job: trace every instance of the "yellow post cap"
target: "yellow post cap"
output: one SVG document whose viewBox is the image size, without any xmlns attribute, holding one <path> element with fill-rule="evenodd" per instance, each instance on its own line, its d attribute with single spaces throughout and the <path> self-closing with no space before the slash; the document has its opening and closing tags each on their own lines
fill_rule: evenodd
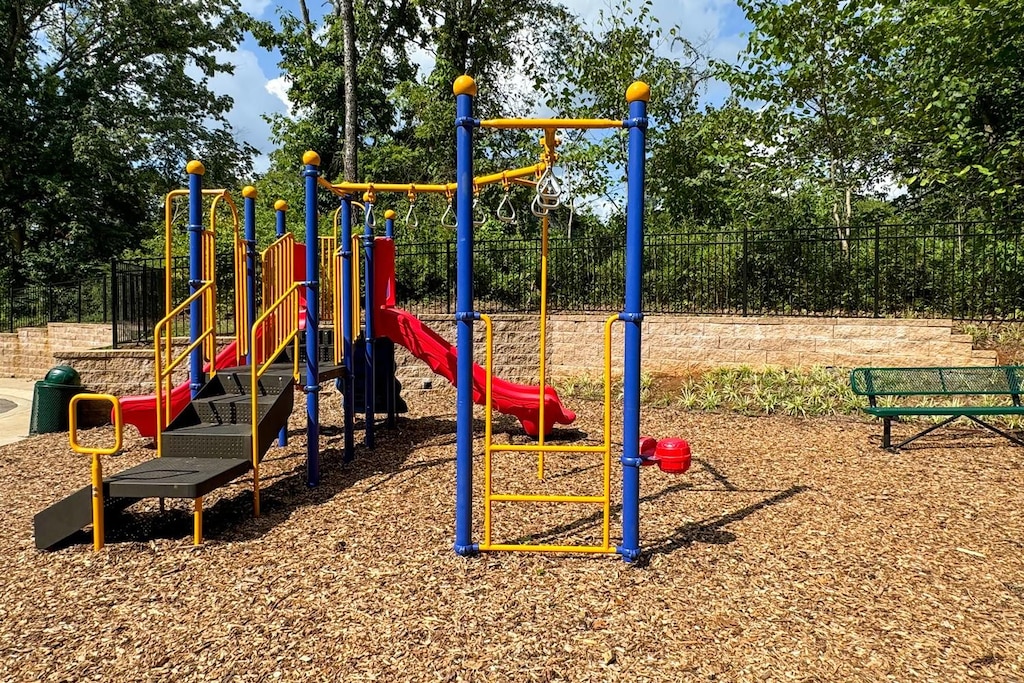
<svg viewBox="0 0 1024 683">
<path fill-rule="evenodd" d="M 284 199 L 280 199 L 275 202 L 274 207 L 275 211 L 287 211 L 289 207 L 287 201 L 283 200 Z"/>
<path fill-rule="evenodd" d="M 196 160 L 192 160 L 187 163 L 186 168 L 186 173 L 192 174 L 203 175 L 205 172 L 205 167 L 200 161 Z"/>
<path fill-rule="evenodd" d="M 397 213 L 393 210 L 389 209 L 385 211 L 384 215 L 385 219 L 391 220 L 395 218 Z"/>
<path fill-rule="evenodd" d="M 302 160 L 305 165 L 310 165 L 319 166 L 321 162 L 319 154 L 314 151 L 310 150 L 303 154 Z"/>
<path fill-rule="evenodd" d="M 642 81 L 634 81 L 628 88 L 626 92 L 626 98 L 627 102 L 642 101 L 649 102 L 651 93 L 649 85 Z"/>
<path fill-rule="evenodd" d="M 461 75 L 455 81 L 453 87 L 453 91 L 455 95 L 469 95 L 473 97 L 477 96 L 477 87 L 473 78 L 467 75 Z"/>
<path fill-rule="evenodd" d="M 243 188 L 242 193 L 243 197 L 248 198 L 255 199 L 258 193 L 256 187 L 248 185 Z"/>
</svg>

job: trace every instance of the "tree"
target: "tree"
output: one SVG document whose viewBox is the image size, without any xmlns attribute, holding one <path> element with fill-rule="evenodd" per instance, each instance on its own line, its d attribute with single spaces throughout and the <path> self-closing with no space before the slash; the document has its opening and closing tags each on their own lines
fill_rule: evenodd
<svg viewBox="0 0 1024 683">
<path fill-rule="evenodd" d="M 235 141 L 223 117 L 232 102 L 211 92 L 207 81 L 216 74 L 231 71 L 217 54 L 232 50 L 239 37 L 237 4 L 228 0 L 200 5 L 169 0 L 95 0 L 91 1 L 11 0 L 0 15 L 0 141 L 5 151 L 0 163 L 0 218 L 19 274 L 61 279 L 80 272 L 82 264 L 104 259 L 137 242 L 151 224 L 159 196 L 179 182 L 188 157 L 202 158 L 210 171 L 209 182 L 217 182 L 247 171 L 252 149 Z"/>
</svg>

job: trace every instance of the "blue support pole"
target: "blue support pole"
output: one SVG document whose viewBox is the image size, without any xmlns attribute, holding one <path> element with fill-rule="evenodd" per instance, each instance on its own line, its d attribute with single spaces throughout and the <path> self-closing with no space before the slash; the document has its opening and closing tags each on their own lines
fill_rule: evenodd
<svg viewBox="0 0 1024 683">
<path fill-rule="evenodd" d="M 194 160 L 188 163 L 186 169 L 189 175 L 189 276 L 190 294 L 194 294 L 203 284 L 202 259 L 202 217 L 203 211 L 202 180 L 205 169 L 202 163 Z M 190 354 L 190 391 L 193 398 L 197 395 L 206 380 L 203 370 L 203 352 L 200 344 Z M 194 343 L 203 332 L 203 306 L 198 298 L 190 304 L 190 343 Z M 168 309 L 173 308 L 172 304 L 168 301 Z"/>
<path fill-rule="evenodd" d="M 478 546 L 472 543 L 473 483 L 473 322 L 475 317 L 473 283 L 473 129 L 480 123 L 472 118 L 473 100 L 477 92 L 476 84 L 471 77 L 464 75 L 456 79 L 453 88 L 456 99 L 456 162 L 457 276 L 457 301 L 456 310 L 457 332 L 457 420 L 456 497 L 455 553 L 465 556 L 476 554 Z"/>
<path fill-rule="evenodd" d="M 368 193 L 364 197 L 365 214 L 364 221 L 363 246 L 365 254 L 364 291 L 365 303 L 364 307 L 365 325 L 364 346 L 365 354 L 364 377 L 365 418 L 365 445 L 369 448 L 374 448 L 375 399 L 373 343 L 374 339 L 373 322 L 374 299 L 373 294 L 373 256 L 375 235 L 374 233 L 373 196 Z"/>
<path fill-rule="evenodd" d="M 394 355 L 392 352 L 392 362 L 386 370 L 388 375 L 386 394 L 387 418 L 387 426 L 391 428 L 395 427 L 397 423 L 397 411 L 395 391 L 395 373 Z M 389 209 L 385 213 L 385 237 L 394 240 L 394 220 L 396 215 L 394 211 Z M 384 301 L 377 305 L 385 305 Z"/>
<path fill-rule="evenodd" d="M 344 462 L 350 462 L 354 457 L 355 371 L 354 362 L 353 298 L 352 283 L 352 204 L 351 197 L 347 195 L 341 198 L 341 233 L 338 246 L 342 259 L 341 271 L 342 287 L 342 307 L 343 361 L 345 366 L 343 398 Z"/>
<path fill-rule="evenodd" d="M 319 406 L 318 402 L 319 384 L 319 330 L 318 325 L 319 303 L 319 261 L 317 197 L 320 157 L 314 152 L 308 151 L 303 155 L 305 186 L 306 251 L 306 318 L 305 325 L 307 362 L 305 387 L 307 410 L 307 486 L 318 486 L 320 477 L 319 458 Z"/>
<path fill-rule="evenodd" d="M 286 231 L 286 214 L 289 208 L 286 200 L 280 199 L 275 202 L 276 234 L 278 238 L 282 237 Z M 278 437 L 278 445 L 284 448 L 287 444 L 287 426 L 283 426 L 280 431 Z M 265 302 L 264 305 L 266 305 L 274 302 Z M 289 274 L 290 278 L 293 275 Z"/>
<path fill-rule="evenodd" d="M 627 90 L 626 97 L 629 104 L 629 119 L 623 123 L 628 129 L 627 202 L 625 270 L 625 305 L 620 317 L 625 323 L 623 445 L 621 461 L 623 469 L 622 545 L 616 548 L 626 562 L 635 562 L 640 556 L 639 506 L 641 461 L 639 453 L 640 423 L 640 390 L 643 254 L 646 117 L 646 105 L 650 95 L 650 88 L 642 82 L 634 82 Z"/>
<path fill-rule="evenodd" d="M 256 239 L 255 218 L 257 191 L 254 186 L 245 186 L 242 191 L 244 199 L 244 238 L 246 249 L 246 276 L 247 297 L 246 301 L 247 311 L 247 327 L 246 332 L 247 338 L 251 340 L 252 329 L 256 320 L 256 297 L 255 293 L 256 281 Z M 247 364 L 251 367 L 253 363 L 254 349 L 249 347 L 247 355 Z"/>
</svg>

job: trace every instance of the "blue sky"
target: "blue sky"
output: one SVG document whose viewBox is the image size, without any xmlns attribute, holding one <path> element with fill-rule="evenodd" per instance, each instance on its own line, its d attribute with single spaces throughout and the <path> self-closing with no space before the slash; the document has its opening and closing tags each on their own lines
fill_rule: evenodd
<svg viewBox="0 0 1024 683">
<path fill-rule="evenodd" d="M 284 87 L 277 64 L 278 56 L 264 50 L 248 37 L 237 51 L 226 57 L 236 66 L 233 76 L 218 76 L 212 83 L 214 91 L 233 96 L 235 105 L 228 117 L 237 134 L 258 149 L 264 156 L 257 160 L 256 171 L 263 171 L 267 165 L 266 155 L 272 150 L 269 125 L 261 117 L 266 114 L 285 113 Z M 719 59 L 733 60 L 745 43 L 744 33 L 750 28 L 735 0 L 653 0 L 654 12 L 664 27 L 679 25 L 684 36 L 694 42 L 706 44 L 708 53 Z M 277 15 L 277 6 L 283 6 L 298 11 L 295 3 L 266 0 L 241 0 L 242 9 L 258 19 L 273 20 Z M 563 4 L 587 21 L 593 21 L 605 4 L 575 0 L 568 0 Z M 717 102 L 726 94 L 722 85 L 711 84 L 704 101 Z M 309 0 L 311 10 L 318 8 L 318 0 Z M 423 55 L 423 60 L 429 62 L 429 55 Z"/>
</svg>

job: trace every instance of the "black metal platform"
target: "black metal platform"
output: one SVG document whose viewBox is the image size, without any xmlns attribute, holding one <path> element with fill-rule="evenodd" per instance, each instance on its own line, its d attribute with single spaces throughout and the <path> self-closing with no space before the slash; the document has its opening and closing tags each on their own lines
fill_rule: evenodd
<svg viewBox="0 0 1024 683">
<path fill-rule="evenodd" d="M 154 497 L 195 499 L 203 496 L 237 478 L 252 469 L 252 463 L 250 459 L 204 458 L 181 458 L 163 457 L 150 460 L 106 478 L 104 482 L 105 496 L 125 498 L 143 498 Z"/>
</svg>

